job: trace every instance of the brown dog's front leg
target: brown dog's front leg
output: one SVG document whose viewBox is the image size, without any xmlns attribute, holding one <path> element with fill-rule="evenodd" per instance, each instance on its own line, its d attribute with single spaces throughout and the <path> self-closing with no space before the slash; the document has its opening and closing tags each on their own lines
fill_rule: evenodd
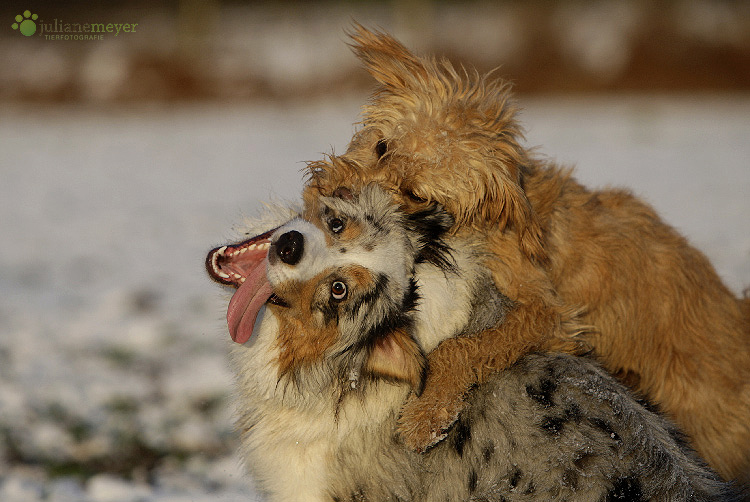
<svg viewBox="0 0 750 502">
<path fill-rule="evenodd" d="M 423 393 L 419 397 L 411 396 L 402 408 L 397 427 L 397 431 L 406 446 L 421 453 L 445 437 L 450 426 L 455 422 L 463 408 L 466 395 L 474 385 L 485 383 L 490 375 L 509 367 L 525 354 L 540 350 L 551 350 L 572 353 L 580 353 L 581 347 L 566 329 L 572 322 L 555 309 L 539 303 L 520 305 L 508 313 L 501 327 L 486 330 L 471 336 L 462 336 L 445 340 L 428 355 L 428 373 Z"/>
<path fill-rule="evenodd" d="M 409 449 L 419 452 L 423 452 L 444 438 L 447 430 L 456 420 L 464 405 L 464 398 L 469 389 L 478 382 L 479 375 L 473 369 L 473 364 L 479 357 L 478 351 L 482 344 L 478 336 L 453 338 L 444 341 L 428 355 L 428 373 L 423 392 L 418 398 L 413 393 L 403 407 L 398 421 L 397 432 Z"/>
<path fill-rule="evenodd" d="M 519 344 L 503 344 L 503 332 L 493 328 L 471 336 L 463 336 L 444 340 L 428 357 L 429 370 L 423 393 L 418 397 L 412 396 L 403 407 L 399 418 L 397 431 L 407 446 L 421 453 L 445 437 L 448 429 L 457 419 L 464 406 L 464 399 L 469 390 L 474 386 L 485 382 L 489 375 L 494 372 L 508 367 L 522 355 L 535 349 L 535 344 L 529 340 Z"/>
</svg>

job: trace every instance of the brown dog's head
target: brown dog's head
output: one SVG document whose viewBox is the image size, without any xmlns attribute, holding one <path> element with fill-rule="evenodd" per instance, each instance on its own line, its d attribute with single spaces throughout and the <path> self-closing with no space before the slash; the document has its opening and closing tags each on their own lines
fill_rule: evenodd
<svg viewBox="0 0 750 502">
<path fill-rule="evenodd" d="M 508 85 L 465 71 L 458 73 L 449 62 L 415 56 L 389 35 L 369 31 L 358 25 L 351 36 L 353 50 L 380 85 L 364 109 L 362 127 L 354 136 L 345 154 L 309 164 L 309 181 L 305 189 L 305 203 L 313 204 L 319 195 L 329 195 L 340 186 L 356 190 L 369 183 L 376 182 L 392 192 L 407 212 L 419 211 L 431 202 L 440 203 L 455 219 L 454 231 L 466 226 L 482 231 L 495 229 L 515 231 L 525 255 L 538 260 L 544 260 L 541 230 L 524 191 L 523 178 L 530 164 L 527 152 L 520 144 L 521 130 L 515 118 L 516 108 L 510 103 Z"/>
</svg>

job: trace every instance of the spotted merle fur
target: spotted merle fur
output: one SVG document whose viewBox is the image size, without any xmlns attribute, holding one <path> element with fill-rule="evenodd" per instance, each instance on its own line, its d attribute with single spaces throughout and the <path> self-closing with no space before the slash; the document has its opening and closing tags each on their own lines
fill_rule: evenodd
<svg viewBox="0 0 750 502">
<path fill-rule="evenodd" d="M 523 475 L 522 471 L 516 467 L 512 471 L 509 477 L 508 484 L 510 489 L 513 490 L 518 486 L 520 480 Z"/>
<path fill-rule="evenodd" d="M 543 419 L 540 425 L 542 429 L 547 433 L 552 435 L 556 435 L 560 433 L 566 421 L 565 417 L 554 417 L 548 416 Z"/>
<path fill-rule="evenodd" d="M 644 409 L 622 385 L 606 373 L 592 359 L 565 355 L 531 354 L 469 393 L 467 406 L 449 432 L 447 438 L 423 454 L 415 454 L 401 445 L 387 426 L 384 433 L 394 445 L 377 452 L 360 471 L 348 461 L 337 468 L 358 471 L 358 482 L 367 485 L 368 502 L 395 500 L 393 492 L 408 501 L 483 501 L 492 502 L 590 500 L 605 502 L 658 500 L 663 501 L 735 501 L 736 493 L 714 473 L 685 445 L 673 442 L 668 431 L 672 426 L 663 418 Z M 399 489 L 379 497 L 376 487 L 382 484 L 411 487 L 413 493 L 407 499 Z M 388 477 L 378 479 L 378 472 L 389 472 Z"/>
<path fill-rule="evenodd" d="M 491 441 L 487 441 L 482 449 L 482 457 L 485 463 L 490 462 L 495 452 L 495 444 Z"/>
<path fill-rule="evenodd" d="M 456 424 L 450 437 L 451 443 L 453 448 L 459 457 L 463 457 L 465 448 L 467 444 L 471 439 L 471 426 L 466 420 L 459 420 Z"/>
<path fill-rule="evenodd" d="M 478 479 L 478 475 L 476 470 L 472 469 L 469 474 L 468 483 L 467 481 L 467 486 L 469 494 L 473 494 L 477 488 Z"/>
<path fill-rule="evenodd" d="M 592 417 L 587 420 L 593 427 L 601 431 L 608 437 L 613 441 L 617 442 L 621 442 L 620 436 L 614 431 L 610 423 L 607 422 L 607 421 L 597 417 Z M 687 447 L 686 443 L 684 443 L 680 446 Z"/>
<path fill-rule="evenodd" d="M 544 408 L 549 408 L 554 406 L 554 402 L 552 396 L 556 388 L 555 382 L 549 378 L 545 378 L 535 385 L 531 384 L 526 385 L 526 394 Z"/>
<path fill-rule="evenodd" d="M 604 500 L 606 502 L 636 502 L 645 501 L 641 488 L 640 483 L 636 477 L 623 477 L 616 481 L 613 488 L 607 494 Z"/>
</svg>

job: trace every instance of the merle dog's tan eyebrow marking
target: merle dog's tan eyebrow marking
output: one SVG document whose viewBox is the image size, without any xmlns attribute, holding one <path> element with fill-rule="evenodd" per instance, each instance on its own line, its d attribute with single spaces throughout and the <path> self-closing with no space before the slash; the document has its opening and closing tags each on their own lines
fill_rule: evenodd
<svg viewBox="0 0 750 502">
<path fill-rule="evenodd" d="M 286 301 L 287 307 L 271 306 L 280 324 L 276 343 L 280 349 L 279 362 L 280 374 L 287 374 L 313 362 L 321 360 L 340 337 L 340 320 L 342 310 L 350 315 L 360 308 L 367 308 L 366 303 L 375 301 L 376 297 L 370 293 L 378 287 L 373 275 L 367 268 L 360 265 L 348 265 L 332 269 L 326 269 L 307 281 L 290 281 L 277 287 L 276 293 Z M 340 303 L 330 298 L 330 285 L 336 281 L 346 282 L 351 296 Z M 359 306 L 355 309 L 346 306 L 352 301 Z"/>
</svg>

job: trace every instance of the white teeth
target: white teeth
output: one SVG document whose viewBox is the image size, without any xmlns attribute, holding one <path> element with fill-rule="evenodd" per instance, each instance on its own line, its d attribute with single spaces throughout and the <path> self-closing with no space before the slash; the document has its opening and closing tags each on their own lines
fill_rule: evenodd
<svg viewBox="0 0 750 502">
<path fill-rule="evenodd" d="M 223 256 L 227 246 L 223 246 L 223 247 L 219 249 L 213 254 L 212 259 L 212 267 L 219 277 L 224 278 L 228 278 L 229 276 L 221 271 L 218 266 L 217 261 L 219 256 Z"/>
<path fill-rule="evenodd" d="M 270 248 L 270 242 L 264 242 L 260 243 L 254 243 L 249 245 L 245 247 L 230 251 L 225 256 L 232 257 L 236 255 L 242 254 L 250 250 L 264 250 Z M 224 255 L 225 246 L 219 253 Z"/>
<path fill-rule="evenodd" d="M 260 243 L 254 243 L 246 247 L 238 249 L 228 250 L 228 246 L 224 246 L 218 249 L 212 254 L 211 265 L 213 270 L 218 277 L 224 279 L 232 279 L 237 280 L 240 284 L 245 282 L 245 278 L 241 275 L 231 271 L 231 275 L 221 270 L 220 266 L 218 264 L 219 258 L 231 258 L 244 253 L 250 250 L 267 250 L 270 246 L 270 242 L 262 242 Z"/>
</svg>

